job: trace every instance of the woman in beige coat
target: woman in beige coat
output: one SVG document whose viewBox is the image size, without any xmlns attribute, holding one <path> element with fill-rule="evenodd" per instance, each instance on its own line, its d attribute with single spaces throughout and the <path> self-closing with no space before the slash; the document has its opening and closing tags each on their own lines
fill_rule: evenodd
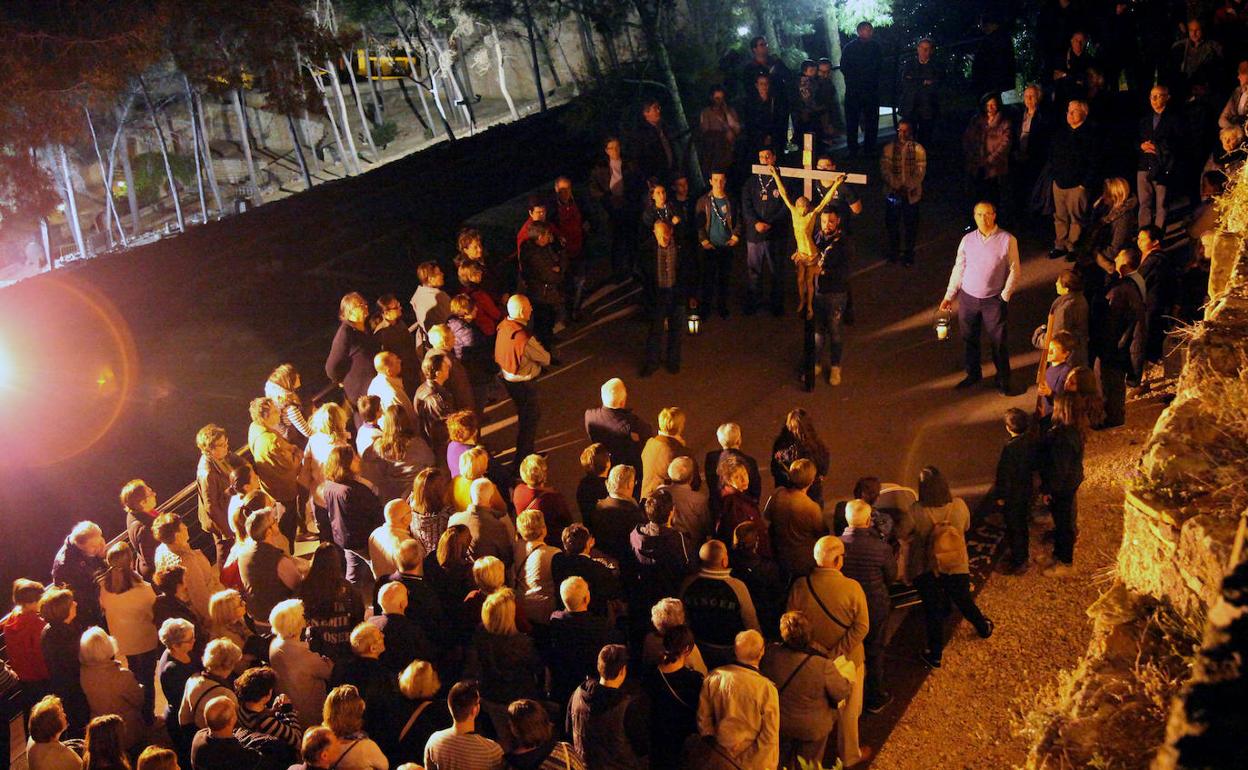
<svg viewBox="0 0 1248 770">
<path fill-rule="evenodd" d="M 320 724 L 327 688 L 327 682 L 333 670 L 333 663 L 329 659 L 314 652 L 302 638 L 306 625 L 303 603 L 297 599 L 288 599 L 277 604 L 268 618 L 275 636 L 269 647 L 270 665 L 277 674 L 277 692 L 286 695 L 291 701 L 301 724 L 306 728 Z"/>
</svg>

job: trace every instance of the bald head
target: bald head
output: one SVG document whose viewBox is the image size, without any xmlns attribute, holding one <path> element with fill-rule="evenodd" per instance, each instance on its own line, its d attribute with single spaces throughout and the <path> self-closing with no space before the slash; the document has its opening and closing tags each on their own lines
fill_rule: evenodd
<svg viewBox="0 0 1248 770">
<path fill-rule="evenodd" d="M 817 565 L 821 568 L 839 569 L 843 562 L 845 550 L 843 542 L 837 537 L 828 535 L 820 538 L 815 545 L 813 553 Z"/>
<path fill-rule="evenodd" d="M 734 639 L 734 653 L 737 661 L 752 666 L 757 666 L 763 657 L 765 642 L 761 634 L 753 629 L 739 632 Z"/>
<path fill-rule="evenodd" d="M 728 567 L 728 550 L 725 544 L 721 540 L 711 539 L 702 545 L 699 551 L 699 557 L 702 567 L 713 569 L 722 569 Z"/>
<path fill-rule="evenodd" d="M 401 529 L 406 529 L 410 526 L 412 513 L 410 505 L 405 499 L 400 498 L 392 500 L 386 504 L 384 511 L 385 520 L 390 526 Z"/>
<path fill-rule="evenodd" d="M 854 499 L 848 502 L 846 506 L 846 519 L 849 526 L 856 528 L 866 528 L 871 526 L 871 506 L 863 500 Z"/>
<path fill-rule="evenodd" d="M 217 696 L 208 701 L 204 710 L 205 725 L 215 734 L 231 733 L 237 720 L 237 707 L 235 701 L 225 696 Z"/>
<path fill-rule="evenodd" d="M 485 477 L 481 477 L 474 480 L 470 487 L 470 497 L 471 503 L 478 506 L 487 507 L 497 493 L 496 488 L 492 481 Z"/>
<path fill-rule="evenodd" d="M 624 408 L 627 400 L 627 391 L 624 382 L 618 378 L 612 378 L 605 382 L 601 387 L 600 392 L 602 406 L 608 408 Z"/>
<path fill-rule="evenodd" d="M 531 314 L 531 304 L 527 297 L 521 294 L 512 294 L 507 301 L 507 310 L 509 318 L 519 321 L 527 321 Z"/>
<path fill-rule="evenodd" d="M 396 581 L 385 583 L 378 595 L 378 602 L 384 614 L 404 614 L 408 604 L 408 589 L 403 583 Z"/>
</svg>

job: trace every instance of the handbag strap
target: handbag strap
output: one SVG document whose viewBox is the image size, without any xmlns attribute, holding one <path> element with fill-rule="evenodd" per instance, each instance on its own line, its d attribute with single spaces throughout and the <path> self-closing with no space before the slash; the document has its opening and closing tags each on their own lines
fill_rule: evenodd
<svg viewBox="0 0 1248 770">
<path fill-rule="evenodd" d="M 424 701 L 415 709 L 401 730 L 398 736 L 398 741 L 401 743 L 412 726 L 423 711 L 430 703 L 430 701 Z"/>
<path fill-rule="evenodd" d="M 833 614 L 826 606 L 815 590 L 810 576 L 808 573 L 804 578 L 806 585 L 811 596 L 816 602 L 824 614 L 831 620 L 843 629 L 847 631 L 851 628 L 851 625 L 844 623 Z"/>
<path fill-rule="evenodd" d="M 203 692 L 196 700 L 192 709 L 192 715 L 199 713 L 199 706 L 204 703 L 205 699 L 213 692 L 217 689 L 229 689 L 219 683 L 214 683 L 214 685 Z"/>
<path fill-rule="evenodd" d="M 658 672 L 668 690 L 671 694 L 673 698 L 685 708 L 691 711 L 695 711 L 694 707 L 685 702 L 675 690 L 668 680 L 665 673 L 658 669 Z"/>
<path fill-rule="evenodd" d="M 778 694 L 782 694 L 789 685 L 806 664 L 815 656 L 808 652 L 807 655 L 790 674 L 780 686 L 778 690 Z"/>
<path fill-rule="evenodd" d="M 329 768 L 328 770 L 335 770 L 346 756 L 361 740 L 356 739 L 346 748 Z"/>
</svg>

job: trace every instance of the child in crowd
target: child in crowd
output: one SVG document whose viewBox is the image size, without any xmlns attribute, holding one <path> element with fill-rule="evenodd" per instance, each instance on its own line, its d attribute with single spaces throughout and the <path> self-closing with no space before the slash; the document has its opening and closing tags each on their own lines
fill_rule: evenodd
<svg viewBox="0 0 1248 770">
<path fill-rule="evenodd" d="M 1008 549 L 1006 574 L 1021 575 L 1029 568 L 1029 514 L 1033 488 L 1034 444 L 1030 432 L 1030 418 L 1023 409 L 1011 408 L 1005 412 L 1005 426 L 1010 438 L 1002 449 L 998 462 L 992 496 L 996 507 L 1004 516 Z"/>
</svg>

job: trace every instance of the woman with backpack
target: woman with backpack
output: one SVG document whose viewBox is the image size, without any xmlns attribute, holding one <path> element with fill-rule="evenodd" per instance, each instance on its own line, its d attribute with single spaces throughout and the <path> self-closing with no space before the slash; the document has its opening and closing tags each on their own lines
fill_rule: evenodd
<svg viewBox="0 0 1248 770">
<path fill-rule="evenodd" d="M 970 594 L 969 563 L 965 534 L 969 528 L 970 512 L 964 500 L 952 497 L 948 483 L 939 470 L 931 465 L 920 471 L 918 497 L 910 512 L 913 523 L 912 542 L 907 571 L 922 600 L 926 624 L 927 648 L 921 657 L 930 668 L 940 668 L 944 642 L 944 621 L 954 604 L 975 628 L 981 638 L 989 638 L 995 625 L 981 613 Z"/>
</svg>

